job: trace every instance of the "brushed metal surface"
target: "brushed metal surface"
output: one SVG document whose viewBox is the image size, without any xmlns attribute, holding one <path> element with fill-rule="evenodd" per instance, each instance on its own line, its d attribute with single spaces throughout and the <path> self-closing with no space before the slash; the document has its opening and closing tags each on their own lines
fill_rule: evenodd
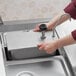
<svg viewBox="0 0 76 76">
<path fill-rule="evenodd" d="M 17 49 L 24 48 L 37 47 L 38 43 L 48 40 L 52 40 L 52 38 L 51 35 L 52 37 L 52 32 L 45 32 L 46 37 L 45 40 L 41 40 L 41 34 L 42 36 L 41 32 L 33 32 L 33 30 L 32 30 L 28 32 L 25 30 L 26 31 L 22 31 L 8 32 L 6 35 L 6 37 L 8 49 L 9 50 Z"/>
<path fill-rule="evenodd" d="M 58 61 L 45 61 L 47 62 L 34 63 L 32 64 L 20 65 L 7 66 L 6 69 L 6 76 L 15 76 L 19 74 L 19 73 L 24 71 L 27 72 L 34 74 L 32 75 L 35 76 L 66 76 L 65 71 L 64 73 L 63 67 L 62 67 L 60 62 Z M 25 76 L 27 75 L 22 75 Z"/>
<path fill-rule="evenodd" d="M 50 40 L 50 41 L 53 40 L 52 36 L 52 32 L 51 31 L 47 32 L 45 32 L 45 34 L 46 38 L 43 40 L 41 40 L 41 34 L 42 36 L 41 32 L 33 32 L 33 30 L 31 30 L 27 32 L 27 30 L 23 30 L 25 31 L 17 31 L 5 33 L 4 37 L 5 36 L 6 47 L 7 45 L 8 51 L 11 51 L 12 57 L 14 59 L 21 59 L 30 58 L 42 56 L 47 56 L 50 54 L 48 54 L 44 51 L 43 50 L 41 51 L 40 52 L 37 46 L 39 43 L 44 42 Z"/>
</svg>

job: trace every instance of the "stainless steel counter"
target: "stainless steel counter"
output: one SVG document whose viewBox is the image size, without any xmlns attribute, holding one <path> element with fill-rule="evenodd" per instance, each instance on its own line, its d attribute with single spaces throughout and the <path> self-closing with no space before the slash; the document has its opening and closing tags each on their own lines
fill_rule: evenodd
<svg viewBox="0 0 76 76">
<path fill-rule="evenodd" d="M 61 38 L 69 34 L 71 34 L 72 31 L 76 29 L 76 20 L 71 19 L 73 20 L 70 22 L 71 21 L 67 21 L 62 24 L 56 28 L 58 34 L 60 38 Z M 64 48 L 67 55 L 69 59 L 72 66 L 73 66 L 75 73 L 76 71 L 76 44 L 72 44 L 74 45 L 65 46 Z"/>
</svg>

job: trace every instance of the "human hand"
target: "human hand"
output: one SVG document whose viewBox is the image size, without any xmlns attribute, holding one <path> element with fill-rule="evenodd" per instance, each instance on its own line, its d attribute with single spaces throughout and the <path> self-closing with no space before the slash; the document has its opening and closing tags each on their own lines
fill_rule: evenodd
<svg viewBox="0 0 76 76">
<path fill-rule="evenodd" d="M 38 24 L 38 26 L 37 24 L 33 31 L 35 32 L 39 32 L 40 30 L 39 26 L 42 24 Z M 42 23 L 46 25 L 48 31 L 49 30 L 51 29 L 51 27 L 49 28 L 49 23 Z"/>
<path fill-rule="evenodd" d="M 38 45 L 39 50 L 43 50 L 47 52 L 49 54 L 53 53 L 54 52 L 55 52 L 58 47 L 57 45 L 57 41 L 46 41 L 48 42 L 44 42 L 39 44 Z"/>
</svg>

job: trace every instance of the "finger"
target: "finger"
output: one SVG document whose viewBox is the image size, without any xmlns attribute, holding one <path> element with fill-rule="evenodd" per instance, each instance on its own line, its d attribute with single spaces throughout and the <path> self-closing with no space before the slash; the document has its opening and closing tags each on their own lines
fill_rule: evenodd
<svg viewBox="0 0 76 76">
<path fill-rule="evenodd" d="M 50 50 L 47 46 L 43 49 L 47 52 L 46 53 L 50 54 Z"/>
<path fill-rule="evenodd" d="M 40 24 L 39 24 L 37 25 L 36 26 L 34 30 L 32 31 L 37 32 L 41 29 L 39 29 Z"/>
<path fill-rule="evenodd" d="M 44 44 L 42 43 L 41 43 L 36 46 L 40 47 Z"/>
<path fill-rule="evenodd" d="M 47 54 L 51 54 L 51 52 L 47 51 L 46 52 Z"/>
<path fill-rule="evenodd" d="M 44 46 L 40 46 L 39 49 L 40 50 L 44 50 Z"/>
<path fill-rule="evenodd" d="M 44 47 L 44 49 L 46 52 L 46 53 L 50 54 L 50 50 L 51 51 L 47 45 Z"/>
<path fill-rule="evenodd" d="M 34 32 L 37 32 L 41 30 L 38 28 L 33 29 Z"/>
<path fill-rule="evenodd" d="M 44 48 L 44 44 L 42 43 L 38 45 L 39 49 L 39 50 L 43 50 Z"/>
<path fill-rule="evenodd" d="M 49 50 L 48 49 L 47 44 L 44 48 L 45 51 Z"/>
<path fill-rule="evenodd" d="M 49 54 L 51 54 L 55 51 L 51 50 L 48 50 L 46 52 Z"/>
</svg>

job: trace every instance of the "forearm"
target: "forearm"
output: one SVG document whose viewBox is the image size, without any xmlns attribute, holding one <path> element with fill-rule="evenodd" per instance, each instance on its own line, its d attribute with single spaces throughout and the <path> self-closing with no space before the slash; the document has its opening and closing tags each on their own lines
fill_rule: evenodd
<svg viewBox="0 0 76 76">
<path fill-rule="evenodd" d="M 63 11 L 60 13 L 55 17 L 48 23 L 48 27 L 51 28 L 49 27 L 53 28 L 56 24 L 58 22 L 58 24 L 56 25 L 58 25 L 69 19 L 69 16 L 66 15 L 62 17 L 60 21 L 58 21 L 60 17 L 66 13 Z"/>
<path fill-rule="evenodd" d="M 69 35 L 59 39 L 56 41 L 57 45 L 57 49 L 58 48 L 69 45 L 74 44 L 76 43 L 76 42 L 72 36 L 71 34 Z"/>
</svg>

